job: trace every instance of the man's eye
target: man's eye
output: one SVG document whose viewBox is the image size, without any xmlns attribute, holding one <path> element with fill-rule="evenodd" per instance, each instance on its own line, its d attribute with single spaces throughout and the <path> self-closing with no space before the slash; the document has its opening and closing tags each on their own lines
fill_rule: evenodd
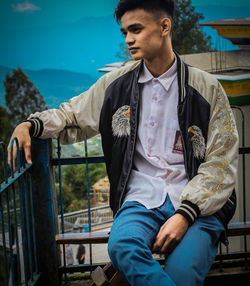
<svg viewBox="0 0 250 286">
<path fill-rule="evenodd" d="M 141 28 L 135 28 L 135 30 L 134 28 L 132 32 L 136 34 L 140 33 L 141 32 Z"/>
</svg>

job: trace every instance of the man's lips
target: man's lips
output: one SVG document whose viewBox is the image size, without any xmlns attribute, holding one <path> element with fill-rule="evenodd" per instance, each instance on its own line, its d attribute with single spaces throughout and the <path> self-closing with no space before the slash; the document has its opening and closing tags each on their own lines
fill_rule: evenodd
<svg viewBox="0 0 250 286">
<path fill-rule="evenodd" d="M 133 48 L 129 48 L 130 53 L 132 54 L 136 53 L 139 49 L 140 48 L 134 47 Z"/>
</svg>

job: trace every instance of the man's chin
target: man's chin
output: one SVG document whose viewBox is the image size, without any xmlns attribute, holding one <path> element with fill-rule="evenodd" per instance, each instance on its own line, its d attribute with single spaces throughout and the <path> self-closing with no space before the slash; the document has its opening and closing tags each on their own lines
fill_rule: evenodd
<svg viewBox="0 0 250 286">
<path fill-rule="evenodd" d="M 132 59 L 136 61 L 137 60 L 141 60 L 143 57 L 141 55 L 133 54 L 135 55 L 131 55 Z"/>
</svg>

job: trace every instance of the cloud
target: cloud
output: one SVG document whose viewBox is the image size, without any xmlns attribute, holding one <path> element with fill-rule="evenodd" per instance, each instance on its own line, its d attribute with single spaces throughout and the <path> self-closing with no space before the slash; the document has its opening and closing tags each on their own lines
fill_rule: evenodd
<svg viewBox="0 0 250 286">
<path fill-rule="evenodd" d="M 12 4 L 12 7 L 15 12 L 24 13 L 31 13 L 35 11 L 41 10 L 41 8 L 27 1 L 24 1 L 26 2 L 15 4 L 17 5 Z"/>
</svg>

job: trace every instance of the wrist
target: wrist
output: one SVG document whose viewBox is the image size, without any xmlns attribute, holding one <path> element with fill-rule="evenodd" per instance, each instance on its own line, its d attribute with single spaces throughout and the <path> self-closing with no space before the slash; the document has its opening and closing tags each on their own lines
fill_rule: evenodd
<svg viewBox="0 0 250 286">
<path fill-rule="evenodd" d="M 192 225 L 196 219 L 200 214 L 200 211 L 198 206 L 189 201 L 185 200 L 184 200 L 180 206 L 176 211 L 176 214 L 179 214 L 186 218 L 187 222 L 188 220 L 189 225 Z"/>
<path fill-rule="evenodd" d="M 178 219 L 179 221 L 185 224 L 189 225 L 189 222 L 187 218 L 181 214 L 179 213 L 175 213 L 175 215 Z"/>
<path fill-rule="evenodd" d="M 30 130 L 32 126 L 31 122 L 27 121 L 25 121 L 20 124 L 18 124 L 29 129 Z"/>
</svg>

